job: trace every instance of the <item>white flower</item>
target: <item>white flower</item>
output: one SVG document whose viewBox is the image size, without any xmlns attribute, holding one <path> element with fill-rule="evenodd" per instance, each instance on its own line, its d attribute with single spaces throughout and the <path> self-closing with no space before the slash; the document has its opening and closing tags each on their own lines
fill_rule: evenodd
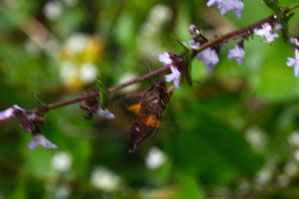
<svg viewBox="0 0 299 199">
<path fill-rule="evenodd" d="M 298 170 L 298 167 L 296 163 L 292 161 L 289 162 L 285 165 L 283 169 L 285 174 L 289 176 L 292 176 L 296 174 Z"/>
<path fill-rule="evenodd" d="M 89 83 L 93 82 L 96 78 L 98 74 L 98 68 L 93 64 L 89 62 L 88 63 L 84 63 L 80 69 L 79 74 L 79 78 L 85 83 Z"/>
<path fill-rule="evenodd" d="M 251 146 L 253 150 L 260 152 L 264 150 L 268 140 L 266 134 L 259 129 L 260 128 L 254 127 L 250 127 L 252 128 L 247 129 L 245 133 L 245 137 L 247 141 Z"/>
<path fill-rule="evenodd" d="M 103 167 L 98 167 L 94 169 L 91 174 L 91 184 L 95 187 L 102 190 L 107 191 L 114 191 L 118 189 L 121 183 L 121 179 L 115 174 Z"/>
<path fill-rule="evenodd" d="M 278 38 L 279 36 L 280 35 L 274 32 L 273 31 L 273 27 L 268 23 L 264 23 L 260 29 L 254 29 L 254 34 L 258 35 L 256 36 L 260 36 L 264 38 L 265 38 L 266 42 L 269 43 L 273 42 L 275 38 Z"/>
<path fill-rule="evenodd" d="M 103 109 L 100 107 L 99 106 L 97 113 L 100 117 L 108 119 L 114 119 L 115 117 L 116 116 L 107 109 Z"/>
<path fill-rule="evenodd" d="M 66 41 L 65 48 L 67 52 L 73 55 L 76 54 L 83 52 L 87 45 L 88 41 L 88 35 L 83 33 L 77 33 L 72 36 Z"/>
<path fill-rule="evenodd" d="M 158 59 L 162 64 L 163 62 L 163 65 L 168 65 L 172 63 L 173 62 L 171 58 L 170 57 L 169 53 L 168 52 L 164 52 L 161 54 L 159 54 Z"/>
<path fill-rule="evenodd" d="M 61 2 L 57 1 L 50 1 L 45 5 L 44 9 L 44 13 L 46 17 L 47 18 L 51 20 L 54 20 L 58 18 L 62 13 L 62 7 Z"/>
<path fill-rule="evenodd" d="M 149 152 L 146 158 L 146 166 L 150 169 L 155 169 L 159 167 L 165 163 L 167 158 L 166 157 L 164 153 L 159 149 L 156 147 L 152 147 Z"/>
<path fill-rule="evenodd" d="M 178 67 L 176 67 L 172 65 L 170 67 L 172 73 L 165 75 L 165 79 L 168 83 L 169 82 L 173 81 L 174 86 L 178 89 L 179 89 L 180 80 L 180 76 L 181 74 L 177 68 Z"/>
<path fill-rule="evenodd" d="M 51 149 L 57 149 L 58 147 L 47 139 L 43 134 L 36 134 L 38 135 L 34 135 L 33 139 L 31 141 L 28 145 L 31 151 L 33 151 L 36 147 L 40 145 L 46 148 Z"/>
<path fill-rule="evenodd" d="M 196 39 L 192 39 L 190 40 L 189 41 L 189 45 L 192 49 L 197 50 L 200 48 L 200 41 L 199 43 Z"/>
<path fill-rule="evenodd" d="M 70 170 L 72 163 L 72 157 L 70 153 L 66 152 L 57 152 L 53 157 L 52 162 L 51 160 L 52 167 L 56 170 L 60 172 L 65 172 Z"/>
<path fill-rule="evenodd" d="M 159 25 L 164 23 L 170 20 L 172 15 L 172 10 L 168 6 L 161 4 L 157 4 L 159 5 L 155 5 L 150 11 L 149 21 L 150 21 L 153 26 Z"/>
<path fill-rule="evenodd" d="M 73 77 L 77 75 L 77 71 L 76 71 L 78 66 L 77 65 L 76 63 L 70 61 L 66 61 L 61 64 L 61 66 L 60 75 L 63 81 L 68 82 Z"/>
<path fill-rule="evenodd" d="M 230 50 L 229 49 L 229 54 L 227 56 L 228 59 L 230 60 L 234 58 L 235 60 L 236 58 L 237 63 L 240 65 L 242 65 L 244 57 L 245 57 L 245 51 L 237 44 L 235 48 Z"/>
<path fill-rule="evenodd" d="M 272 178 L 273 173 L 271 169 L 272 168 L 264 168 L 258 172 L 255 180 L 256 182 L 256 184 L 260 185 L 264 185 L 268 183 Z"/>
<path fill-rule="evenodd" d="M 242 19 L 242 13 L 244 8 L 244 4 L 242 0 L 210 0 L 207 2 L 207 6 L 209 7 L 215 4 L 217 5 L 218 9 L 220 9 L 221 14 L 223 15 L 228 11 L 234 10 L 238 18 Z"/>
<path fill-rule="evenodd" d="M 206 49 L 201 52 L 200 53 L 198 57 L 196 58 L 199 60 L 203 60 L 205 65 L 207 65 L 208 66 L 207 71 L 207 73 L 210 73 L 215 65 L 219 62 L 218 53 L 217 55 L 216 51 L 210 48 L 208 48 Z"/>
<path fill-rule="evenodd" d="M 297 149 L 294 153 L 294 158 L 298 163 L 299 161 L 299 149 Z"/>
<path fill-rule="evenodd" d="M 71 189 L 69 185 L 65 184 L 67 185 L 62 185 L 58 187 L 57 187 L 55 195 L 56 197 L 56 199 L 64 199 L 68 198 L 71 193 Z"/>
<path fill-rule="evenodd" d="M 297 131 L 292 132 L 289 136 L 288 139 L 289 144 L 295 147 L 299 147 L 299 132 Z"/>
<path fill-rule="evenodd" d="M 294 69 L 294 72 L 296 77 L 299 77 L 299 50 L 297 47 L 295 50 L 295 58 L 288 57 L 288 59 L 287 66 L 292 67 L 293 65 Z"/>
</svg>

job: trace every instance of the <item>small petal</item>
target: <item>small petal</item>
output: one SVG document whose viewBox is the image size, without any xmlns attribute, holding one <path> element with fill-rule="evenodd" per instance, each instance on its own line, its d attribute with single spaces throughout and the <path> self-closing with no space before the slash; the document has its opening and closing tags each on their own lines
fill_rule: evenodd
<svg viewBox="0 0 299 199">
<path fill-rule="evenodd" d="M 199 54 L 200 55 L 196 58 L 199 60 L 203 60 L 205 65 L 207 65 L 208 66 L 207 71 L 207 73 L 210 73 L 214 67 L 219 61 L 219 59 L 218 55 L 215 50 L 211 49 L 212 48 L 208 48 L 204 50 Z"/>
<path fill-rule="evenodd" d="M 298 62 L 299 58 L 299 48 L 296 48 L 295 51 L 295 58 Z"/>
<path fill-rule="evenodd" d="M 190 41 L 189 39 L 189 45 L 192 49 L 197 50 L 200 48 L 200 42 L 195 39 L 191 39 Z"/>
<path fill-rule="evenodd" d="M 293 65 L 294 69 L 294 73 L 295 77 L 299 77 L 299 50 L 297 47 L 295 50 L 295 58 L 288 57 L 287 66 L 292 67 Z"/>
<path fill-rule="evenodd" d="M 235 45 L 237 46 L 233 49 L 229 50 L 229 53 L 227 57 L 229 60 L 234 59 L 232 58 L 236 59 L 237 63 L 240 65 L 242 65 L 244 57 L 245 57 L 245 50 L 244 52 L 243 48 L 239 47 L 239 45 Z"/>
<path fill-rule="evenodd" d="M 0 120 L 4 120 L 8 118 L 16 116 L 16 111 L 25 111 L 25 110 L 21 108 L 17 105 L 13 105 L 13 106 L 5 110 L 1 111 L 0 112 Z"/>
<path fill-rule="evenodd" d="M 167 82 L 171 82 L 172 81 L 174 85 L 177 89 L 179 89 L 180 81 L 180 76 L 181 74 L 177 68 L 171 65 L 171 67 L 170 68 L 172 73 L 165 75 L 165 79 Z"/>
<path fill-rule="evenodd" d="M 196 35 L 200 35 L 200 32 L 197 27 L 193 24 L 192 25 L 191 24 L 189 28 L 189 32 L 192 36 L 193 34 Z"/>
<path fill-rule="evenodd" d="M 289 57 L 286 58 L 288 59 L 287 66 L 291 67 L 295 65 L 296 61 L 296 59 Z"/>
<path fill-rule="evenodd" d="M 281 23 L 276 23 L 275 26 L 275 30 L 281 30 L 282 28 L 282 27 Z"/>
<path fill-rule="evenodd" d="M 216 3 L 221 2 L 218 0 L 209 0 L 207 3 L 208 8 L 209 7 Z"/>
<path fill-rule="evenodd" d="M 100 107 L 97 112 L 98 115 L 103 118 L 110 119 L 114 119 L 115 117 L 116 116 L 107 109 L 103 109 Z"/>
<path fill-rule="evenodd" d="M 290 40 L 290 42 L 298 47 L 299 47 L 299 37 L 291 37 Z"/>
<path fill-rule="evenodd" d="M 47 139 L 43 134 L 38 134 L 33 136 L 35 137 L 32 140 L 28 145 L 31 151 L 33 151 L 36 147 L 40 145 L 46 148 L 51 149 L 57 149 L 58 147 Z"/>
<path fill-rule="evenodd" d="M 11 117 L 14 116 L 14 108 L 12 107 L 9 108 L 0 112 L 0 120 L 3 120 Z"/>
<path fill-rule="evenodd" d="M 168 65 L 172 63 L 172 58 L 171 60 L 170 56 L 168 52 L 165 52 L 163 53 L 158 56 L 158 60 L 162 63 L 164 64 L 162 65 Z"/>
</svg>

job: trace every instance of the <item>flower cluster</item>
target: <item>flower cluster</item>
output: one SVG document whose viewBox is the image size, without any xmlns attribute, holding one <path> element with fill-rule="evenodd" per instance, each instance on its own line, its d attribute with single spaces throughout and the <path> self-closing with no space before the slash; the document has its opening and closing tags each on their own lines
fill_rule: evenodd
<svg viewBox="0 0 299 199">
<path fill-rule="evenodd" d="M 242 19 L 243 8 L 244 10 L 244 4 L 242 0 L 210 0 L 207 2 L 207 6 L 209 7 L 215 4 L 217 5 L 218 9 L 220 9 L 221 14 L 224 15 L 226 12 L 234 10 L 238 18 Z"/>
<path fill-rule="evenodd" d="M 194 37 L 190 40 L 189 41 L 189 45 L 191 48 L 191 49 L 195 50 L 199 50 L 201 44 L 205 43 L 209 40 L 203 36 L 203 35 L 196 26 L 192 24 L 191 26 L 190 24 L 189 30 L 189 34 L 193 36 Z"/>
<path fill-rule="evenodd" d="M 260 36 L 264 38 L 267 43 L 270 43 L 274 41 L 274 39 L 279 37 L 278 33 L 275 33 L 274 30 L 274 26 L 272 24 L 268 23 L 264 23 L 260 29 L 254 29 L 254 34 L 257 34 L 255 35 Z M 278 25 L 276 29 L 280 29 L 280 25 Z"/>
<path fill-rule="evenodd" d="M 160 54 L 158 58 L 159 61 L 165 65 L 170 65 L 171 73 L 167 75 L 165 75 L 165 80 L 168 82 L 173 82 L 174 86 L 179 89 L 180 82 L 180 78 L 182 70 L 180 67 L 180 63 L 182 62 L 182 57 L 179 56 L 172 53 L 165 52 L 161 54 Z"/>
<path fill-rule="evenodd" d="M 197 54 L 197 59 L 202 60 L 207 67 L 207 73 L 210 74 L 215 66 L 219 61 L 219 55 L 221 46 L 225 44 L 226 42 L 219 43 L 212 46 L 204 49 L 200 49 L 203 44 L 209 41 L 201 32 L 195 25 L 190 25 L 189 32 L 193 37 L 189 42 L 189 46 L 195 55 Z M 281 24 L 275 22 L 274 24 L 266 22 L 259 27 L 261 28 L 256 28 L 252 31 L 250 31 L 245 35 L 240 36 L 241 40 L 236 45 L 234 49 L 229 49 L 227 57 L 230 61 L 232 59 L 236 59 L 238 65 L 242 65 L 245 56 L 244 45 L 244 39 L 248 38 L 248 36 L 254 33 L 255 35 L 263 37 L 267 43 L 273 42 L 275 38 L 279 37 L 278 33 L 274 32 L 274 29 L 278 30 L 281 29 Z M 167 82 L 173 81 L 176 88 L 179 88 L 179 81 L 181 73 L 180 69 L 174 60 L 180 56 L 165 52 L 160 54 L 158 58 L 164 65 L 169 65 L 172 73 L 165 76 Z M 229 1 L 214 1 L 210 1 L 209 5 L 213 3 L 217 3 L 218 7 L 225 8 L 229 8 L 225 6 L 227 6 Z M 297 59 L 290 58 L 288 64 L 290 66 L 297 66 L 297 62 L 295 62 Z M 290 41 L 298 46 L 299 40 L 293 39 Z M 295 52 L 297 57 L 298 49 Z M 238 5 L 238 2 L 235 3 Z M 299 70 L 298 73 L 299 76 Z"/>
<path fill-rule="evenodd" d="M 21 120 L 19 124 L 21 128 L 23 128 L 26 133 L 30 133 L 33 137 L 32 141 L 28 144 L 30 150 L 34 150 L 36 147 L 40 145 L 46 148 L 52 149 L 56 149 L 58 147 L 57 146 L 48 140 L 42 133 L 38 125 L 39 124 L 43 122 L 43 120 L 42 116 L 34 112 L 30 112 L 16 105 L 13 106 L 5 110 L 0 112 L 0 120 L 5 120 L 6 118 L 13 117 L 21 118 Z"/>
<path fill-rule="evenodd" d="M 295 58 L 288 57 L 287 66 L 292 67 L 294 67 L 294 72 L 296 77 L 299 77 L 299 37 L 293 37 L 291 38 L 290 39 L 291 43 L 295 45 L 296 46 L 295 51 Z"/>
<path fill-rule="evenodd" d="M 65 44 L 59 49 L 59 55 L 58 60 L 60 64 L 60 74 L 63 85 L 67 91 L 76 91 L 82 89 L 84 86 L 94 82 L 99 74 L 99 68 L 96 63 L 102 58 L 104 46 L 103 42 L 100 37 L 92 35 L 81 33 L 76 33 L 66 40 Z"/>
</svg>

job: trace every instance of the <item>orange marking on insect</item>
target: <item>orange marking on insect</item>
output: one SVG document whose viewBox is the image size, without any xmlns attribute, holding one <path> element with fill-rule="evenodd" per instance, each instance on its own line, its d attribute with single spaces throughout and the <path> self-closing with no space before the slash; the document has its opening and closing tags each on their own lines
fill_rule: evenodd
<svg viewBox="0 0 299 199">
<path fill-rule="evenodd" d="M 158 127 L 160 126 L 160 122 L 156 116 L 154 115 L 148 115 L 146 119 L 145 124 L 147 126 L 154 127 Z"/>
<path fill-rule="evenodd" d="M 132 105 L 127 107 L 127 110 L 132 112 L 137 115 L 138 114 L 139 114 L 141 103 L 140 101 L 140 103 Z"/>
</svg>

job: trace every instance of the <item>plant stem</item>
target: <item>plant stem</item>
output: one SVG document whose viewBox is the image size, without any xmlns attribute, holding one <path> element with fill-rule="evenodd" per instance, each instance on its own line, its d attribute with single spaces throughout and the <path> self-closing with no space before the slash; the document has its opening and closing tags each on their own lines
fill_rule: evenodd
<svg viewBox="0 0 299 199">
<path fill-rule="evenodd" d="M 194 58 L 196 54 L 205 49 L 212 46 L 217 45 L 224 43 L 252 34 L 253 30 L 260 27 L 267 22 L 271 23 L 277 20 L 277 18 L 274 14 L 268 17 L 248 26 L 232 32 L 205 43 L 197 50 L 193 52 L 192 58 Z M 84 96 L 82 96 L 72 99 L 59 102 L 48 105 L 46 105 L 30 110 L 37 113 L 46 112 L 50 110 L 62 107 L 68 105 L 76 103 L 92 98 L 98 97 L 99 93 L 95 91 L 95 92 L 89 94 Z M 154 76 L 162 73 L 169 69 L 171 65 L 167 65 L 153 71 L 129 81 L 109 88 L 107 89 L 107 93 L 109 94 L 131 85 L 135 84 L 150 78 Z M 286 13 L 299 7 L 299 2 L 298 2 L 284 9 L 285 14 Z M 0 124 L 16 118 L 15 116 L 11 116 L 11 117 L 0 120 Z"/>
</svg>

